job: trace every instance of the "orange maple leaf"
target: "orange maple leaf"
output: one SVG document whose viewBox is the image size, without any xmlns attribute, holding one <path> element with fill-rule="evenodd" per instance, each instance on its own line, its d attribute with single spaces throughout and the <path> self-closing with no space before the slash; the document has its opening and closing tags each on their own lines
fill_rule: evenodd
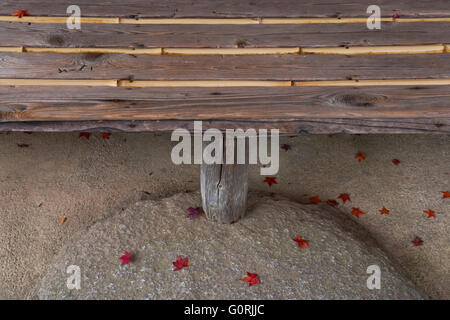
<svg viewBox="0 0 450 320">
<path fill-rule="evenodd" d="M 388 214 L 391 212 L 383 206 L 384 207 L 380 210 L 378 211 L 383 215 L 384 214 Z"/>
<path fill-rule="evenodd" d="M 365 153 L 363 152 L 359 152 L 356 156 L 355 158 L 360 162 L 364 161 L 365 159 Z"/>
<path fill-rule="evenodd" d="M 346 201 L 351 201 L 349 194 L 344 193 L 342 194 L 341 194 L 337 197 L 339 198 L 343 201 L 344 205 Z"/>
<path fill-rule="evenodd" d="M 105 139 L 109 139 L 111 135 L 111 133 L 105 132 L 100 133 L 102 134 L 102 138 Z"/>
<path fill-rule="evenodd" d="M 298 246 L 298 247 L 302 248 L 303 247 L 309 247 L 308 242 L 310 241 L 308 240 L 302 239 L 301 236 L 298 236 L 292 240 L 296 242 L 297 242 Z"/>
<path fill-rule="evenodd" d="M 351 214 L 357 217 L 358 219 L 360 215 L 365 214 L 366 213 L 362 211 L 358 208 L 354 207 L 353 206 Z"/>
<path fill-rule="evenodd" d="M 62 218 L 61 216 L 60 222 L 62 223 L 66 223 L 64 222 L 68 219 L 64 216 Z"/>
<path fill-rule="evenodd" d="M 450 192 L 448 191 L 441 191 L 441 192 L 443 195 L 442 199 L 443 197 L 443 199 L 450 198 Z"/>
<path fill-rule="evenodd" d="M 249 286 L 254 286 L 252 285 L 258 284 L 259 285 L 260 283 L 258 274 L 254 273 L 251 273 L 247 272 L 247 277 L 245 277 L 239 280 L 241 281 L 249 283 Z"/>
<path fill-rule="evenodd" d="M 310 202 L 313 204 L 318 204 L 322 202 L 322 199 L 321 201 L 318 195 L 315 196 L 310 198 Z"/>
<path fill-rule="evenodd" d="M 428 219 L 429 218 L 435 217 L 435 211 L 434 211 L 430 209 L 427 210 L 423 212 L 428 215 Z"/>
<path fill-rule="evenodd" d="M 29 16 L 29 14 L 27 10 L 17 10 L 11 15 L 13 16 L 17 16 L 18 18 L 22 18 L 24 16 Z"/>
</svg>

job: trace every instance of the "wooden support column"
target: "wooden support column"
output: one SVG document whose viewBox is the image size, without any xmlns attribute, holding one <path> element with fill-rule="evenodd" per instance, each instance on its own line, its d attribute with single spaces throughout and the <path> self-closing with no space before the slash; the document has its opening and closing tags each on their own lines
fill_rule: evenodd
<svg viewBox="0 0 450 320">
<path fill-rule="evenodd" d="M 248 185 L 248 157 L 245 164 L 208 164 L 202 163 L 201 168 L 201 183 L 202 205 L 208 219 L 222 223 L 232 223 L 238 220 L 244 216 L 246 212 Z M 223 158 L 225 163 L 226 152 L 226 148 L 224 148 Z"/>
</svg>

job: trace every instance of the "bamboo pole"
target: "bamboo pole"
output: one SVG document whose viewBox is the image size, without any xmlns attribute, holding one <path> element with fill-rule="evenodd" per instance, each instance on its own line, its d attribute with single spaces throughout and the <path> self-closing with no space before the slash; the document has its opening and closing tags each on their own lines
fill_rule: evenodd
<svg viewBox="0 0 450 320">
<path fill-rule="evenodd" d="M 205 25 L 239 25 L 260 24 L 260 19 L 256 18 L 197 18 L 133 18 L 120 18 L 118 23 L 125 24 L 145 24 L 168 25 L 190 25 L 194 24 Z"/>
<path fill-rule="evenodd" d="M 300 54 L 300 48 L 296 48 L 163 48 L 163 54 L 172 55 L 269 55 L 274 54 L 278 55 L 285 54 Z"/>
<path fill-rule="evenodd" d="M 261 24 L 335 24 L 358 23 L 366 23 L 368 17 L 319 18 L 260 18 L 256 17 L 252 18 L 128 18 L 112 17 L 108 18 L 104 17 L 81 17 L 81 23 L 118 24 L 154 24 L 165 25 L 180 24 L 189 25 L 193 24 L 204 25 L 238 25 Z M 11 22 L 34 23 L 61 24 L 65 24 L 69 17 L 61 16 L 57 17 L 39 16 L 24 16 L 20 18 L 16 16 L 0 16 L 0 21 Z M 413 23 L 418 22 L 450 22 L 450 17 L 416 18 L 404 18 L 382 17 L 379 21 L 384 22 Z"/>
<path fill-rule="evenodd" d="M 294 81 L 294 86 L 303 87 L 326 87 L 331 86 L 335 87 L 362 86 L 420 86 L 443 85 L 450 85 L 450 78 L 446 79 L 404 79 L 382 80 L 347 80 L 325 81 Z"/>
<path fill-rule="evenodd" d="M 50 24 L 65 24 L 70 17 L 57 17 L 35 16 L 24 16 L 20 18 L 16 16 L 0 16 L 0 21 L 11 22 L 33 23 Z M 101 24 L 119 24 L 119 18 L 114 18 L 92 17 L 80 17 L 80 23 Z"/>
<path fill-rule="evenodd" d="M 0 47 L 0 52 L 17 52 L 21 53 L 24 52 L 24 47 Z"/>
<path fill-rule="evenodd" d="M 349 55 L 359 55 L 364 54 L 368 55 L 373 54 L 413 54 L 436 53 L 444 53 L 445 49 L 444 45 L 440 44 L 436 44 L 434 45 L 428 45 L 406 46 L 377 46 L 355 47 L 337 47 L 315 48 L 302 48 L 302 53 L 306 54 Z"/>
<path fill-rule="evenodd" d="M 137 81 L 121 80 L 117 83 L 119 87 L 288 87 L 292 86 L 292 81 L 267 81 L 263 80 L 257 81 L 235 80 L 210 80 L 202 81 L 204 80 L 170 81 Z"/>
<path fill-rule="evenodd" d="M 162 55 L 162 48 L 152 48 L 138 49 L 130 48 L 132 49 L 122 48 L 43 48 L 29 47 L 25 47 L 22 52 L 33 53 L 58 53 L 65 54 L 96 53 L 104 53 L 119 54 L 150 55 Z"/>
<path fill-rule="evenodd" d="M 105 86 L 112 87 L 117 87 L 117 80 L 78 80 L 56 79 L 0 79 L 0 86 L 90 86 L 101 87 Z"/>
</svg>

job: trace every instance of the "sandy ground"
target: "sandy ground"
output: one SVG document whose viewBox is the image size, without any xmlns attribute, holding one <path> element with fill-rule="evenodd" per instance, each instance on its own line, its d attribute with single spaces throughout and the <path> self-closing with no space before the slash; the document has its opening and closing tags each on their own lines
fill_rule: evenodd
<svg viewBox="0 0 450 320">
<path fill-rule="evenodd" d="M 70 241 L 73 234 L 82 229 L 103 211 L 134 199 L 138 193 L 147 198 L 158 198 L 184 191 L 199 190 L 199 166 L 174 166 L 170 159 L 172 143 L 168 135 L 113 133 L 109 140 L 104 140 L 98 132 L 88 139 L 78 137 L 77 133 L 58 134 L 54 133 L 1 133 L 0 138 L 0 298 L 23 298 L 45 273 L 48 266 L 61 246 Z M 280 152 L 280 170 L 277 176 L 278 184 L 270 186 L 264 183 L 257 166 L 250 168 L 249 189 L 274 192 L 299 202 L 308 203 L 310 197 L 317 195 L 324 200 L 336 198 L 340 193 L 349 193 L 353 202 L 340 206 L 349 216 L 352 205 L 366 212 L 358 221 L 366 227 L 390 255 L 406 269 L 412 279 L 432 298 L 450 298 L 450 274 L 449 217 L 450 199 L 442 199 L 441 191 L 450 190 L 450 152 L 448 136 L 402 135 L 337 135 L 330 137 L 326 136 L 283 137 L 281 143 L 288 143 L 293 149 Z M 421 237 L 425 244 L 415 248 L 411 242 L 415 236 Z M 355 158 L 355 154 L 364 151 L 367 159 L 360 164 Z M 427 209 L 435 210 L 436 218 L 429 218 L 422 212 Z M 383 205 L 390 210 L 390 215 L 381 215 L 379 211 Z M 395 158 L 401 161 L 397 167 L 391 161 Z M 63 225 L 60 221 L 63 215 L 68 219 Z"/>
</svg>

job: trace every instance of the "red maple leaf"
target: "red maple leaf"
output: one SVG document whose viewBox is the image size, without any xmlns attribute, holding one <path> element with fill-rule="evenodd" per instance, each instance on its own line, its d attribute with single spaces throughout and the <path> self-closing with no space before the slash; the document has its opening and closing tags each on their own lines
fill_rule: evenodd
<svg viewBox="0 0 450 320">
<path fill-rule="evenodd" d="M 32 131 L 24 131 L 25 134 L 29 134 L 29 135 L 33 133 Z"/>
<path fill-rule="evenodd" d="M 346 201 L 351 201 L 349 194 L 343 193 L 338 196 L 338 198 L 340 198 L 343 202 L 345 205 Z"/>
<path fill-rule="evenodd" d="M 338 202 L 336 200 L 330 199 L 327 201 L 327 205 L 328 203 L 329 205 L 334 207 L 338 205 Z"/>
<path fill-rule="evenodd" d="M 395 13 L 393 16 L 394 19 L 397 19 L 401 17 L 402 16 L 398 13 Z"/>
<path fill-rule="evenodd" d="M 358 219 L 360 215 L 365 214 L 366 213 L 362 211 L 358 208 L 354 207 L 353 206 L 351 214 L 357 217 Z"/>
<path fill-rule="evenodd" d="M 427 210 L 423 212 L 428 215 L 428 219 L 429 218 L 435 217 L 435 211 L 434 211 L 430 209 Z"/>
<path fill-rule="evenodd" d="M 251 273 L 247 272 L 247 276 L 239 280 L 242 281 L 249 283 L 249 285 L 250 287 L 256 284 L 258 284 L 259 286 L 260 283 L 258 274 L 254 273 Z"/>
<path fill-rule="evenodd" d="M 201 208 L 199 207 L 196 208 L 190 207 L 187 209 L 188 213 L 187 218 L 193 219 L 197 218 L 200 213 Z"/>
<path fill-rule="evenodd" d="M 102 134 L 102 138 L 105 139 L 109 139 L 111 135 L 111 133 L 105 132 L 100 133 Z"/>
<path fill-rule="evenodd" d="M 365 159 L 365 153 L 363 152 L 359 152 L 356 156 L 355 158 L 360 162 L 364 161 Z"/>
<path fill-rule="evenodd" d="M 450 198 L 450 192 L 448 191 L 441 191 L 441 192 L 443 195 L 442 199 Z"/>
<path fill-rule="evenodd" d="M 321 201 L 318 195 L 315 196 L 310 198 L 310 202 L 313 204 L 318 204 L 322 202 L 322 199 Z"/>
<path fill-rule="evenodd" d="M 423 244 L 423 240 L 417 236 L 416 236 L 414 240 L 412 242 L 414 246 L 422 246 Z"/>
<path fill-rule="evenodd" d="M 391 212 L 383 206 L 384 207 L 380 210 L 379 211 L 382 215 L 387 214 L 388 214 Z"/>
<path fill-rule="evenodd" d="M 397 165 L 401 162 L 397 159 L 393 159 L 392 162 L 394 165 Z"/>
<path fill-rule="evenodd" d="M 281 147 L 281 149 L 285 150 L 287 152 L 289 150 L 291 150 L 291 146 L 287 144 L 282 144 Z"/>
<path fill-rule="evenodd" d="M 268 183 L 269 187 L 270 186 L 273 184 L 277 184 L 276 177 L 266 177 L 264 181 L 262 181 Z"/>
<path fill-rule="evenodd" d="M 302 248 L 303 247 L 309 247 L 308 242 L 309 240 L 302 239 L 301 236 L 297 236 L 297 237 L 292 240 L 296 242 L 297 242 L 298 246 L 298 247 Z"/>
<path fill-rule="evenodd" d="M 79 134 L 79 138 L 84 137 L 87 139 L 89 139 L 89 138 L 91 134 L 92 133 L 86 132 L 80 132 Z"/>
<path fill-rule="evenodd" d="M 24 16 L 29 16 L 29 14 L 27 10 L 17 10 L 11 15 L 13 16 L 17 16 L 18 18 L 22 18 Z"/>
<path fill-rule="evenodd" d="M 180 270 L 185 267 L 188 267 L 189 265 L 188 261 L 188 257 L 182 258 L 182 257 L 177 255 L 176 260 L 173 264 L 175 267 L 176 268 L 172 271 L 176 271 Z"/>
<path fill-rule="evenodd" d="M 131 260 L 132 256 L 127 250 L 124 255 L 119 258 L 119 260 L 122 260 L 122 264 L 120 265 L 128 264 Z"/>
</svg>

